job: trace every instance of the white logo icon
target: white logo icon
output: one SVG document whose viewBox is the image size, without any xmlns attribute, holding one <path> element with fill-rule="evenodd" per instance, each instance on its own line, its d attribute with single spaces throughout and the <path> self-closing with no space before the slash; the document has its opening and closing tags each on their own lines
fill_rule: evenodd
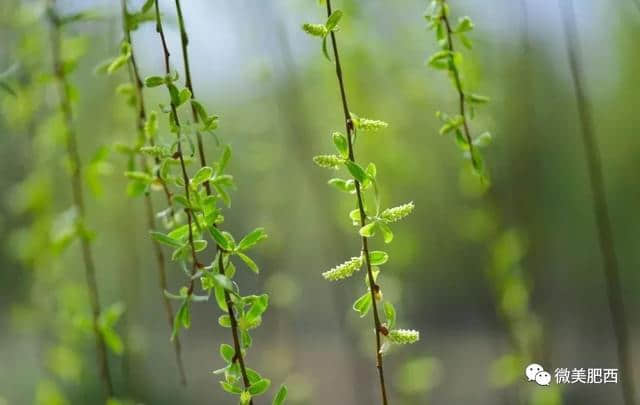
<svg viewBox="0 0 640 405">
<path fill-rule="evenodd" d="M 543 386 L 547 386 L 550 384 L 551 378 L 551 374 L 545 371 L 541 371 L 536 374 L 535 379 L 536 383 L 539 385 Z"/>
<path fill-rule="evenodd" d="M 535 381 L 539 385 L 544 386 L 548 386 L 551 380 L 551 376 L 549 372 L 544 371 L 543 367 L 536 363 L 532 363 L 526 367 L 525 372 L 528 381 Z"/>
</svg>

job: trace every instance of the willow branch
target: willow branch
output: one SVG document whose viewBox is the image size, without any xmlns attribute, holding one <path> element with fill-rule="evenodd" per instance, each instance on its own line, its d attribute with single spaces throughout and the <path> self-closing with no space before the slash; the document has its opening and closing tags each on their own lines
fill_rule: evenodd
<svg viewBox="0 0 640 405">
<path fill-rule="evenodd" d="M 610 310 L 617 342 L 617 352 L 622 375 L 622 387 L 625 405 L 635 405 L 635 388 L 633 382 L 633 371 L 628 327 L 626 320 L 618 265 L 613 237 L 612 227 L 606 200 L 603 174 L 600 151 L 594 133 L 591 110 L 587 100 L 583 82 L 583 74 L 581 62 L 581 52 L 572 1 L 568 0 L 559 0 L 564 20 L 563 24 L 570 69 L 579 116 L 582 129 L 582 141 L 587 164 L 593 200 L 593 208 L 598 230 L 598 236 L 606 281 L 606 286 Z"/>
<path fill-rule="evenodd" d="M 83 193 L 83 183 L 81 171 L 82 164 L 77 144 L 76 134 L 74 128 L 70 92 L 70 83 L 68 82 L 61 53 L 61 25 L 55 10 L 55 0 L 48 0 L 48 11 L 51 28 L 50 36 L 52 51 L 54 76 L 58 86 L 59 98 L 59 107 L 63 118 L 66 134 L 66 147 L 71 169 L 71 185 L 74 204 L 78 211 L 77 226 L 84 226 L 86 215 Z M 110 376 L 107 351 L 105 342 L 99 327 L 99 318 L 101 311 L 99 295 L 95 271 L 95 266 L 89 240 L 83 233 L 80 237 L 81 247 L 88 293 L 92 315 L 92 327 L 95 337 L 97 361 L 105 398 L 111 398 L 114 392 L 112 381 Z"/>
<path fill-rule="evenodd" d="M 443 13 L 441 18 L 445 24 L 448 49 L 451 54 L 449 58 L 449 63 L 458 95 L 459 101 L 459 113 L 462 118 L 464 134 L 466 141 L 469 146 L 469 151 L 472 164 L 475 169 L 480 169 L 475 157 L 473 140 L 468 125 L 468 118 L 466 113 L 465 96 L 459 71 L 454 59 L 454 52 L 455 54 L 453 39 L 453 34 L 447 13 Z"/>
<path fill-rule="evenodd" d="M 224 294 L 230 321 L 235 354 L 234 361 L 238 361 L 246 390 L 251 386 L 246 369 L 239 338 L 237 321 L 235 316 L 233 303 L 229 292 L 225 289 Z M 185 86 L 189 89 L 193 101 L 195 95 L 191 76 L 188 49 L 189 40 L 184 21 L 180 0 L 175 0 L 175 4 L 177 12 L 185 74 Z M 201 133 L 196 131 L 199 160 L 202 168 L 207 165 Z M 225 275 L 225 270 L 223 257 L 224 251 L 220 245 L 216 244 L 218 255 L 218 270 L 221 275 Z M 193 103 L 191 104 L 192 117 L 195 123 L 199 122 L 198 114 Z M 204 184 L 207 194 L 212 195 L 211 185 L 208 180 Z M 254 404 L 252 399 L 249 404 Z"/>
<path fill-rule="evenodd" d="M 127 21 L 128 10 L 127 9 L 126 0 L 121 0 L 122 8 L 123 26 L 125 39 L 131 46 L 131 55 L 129 61 L 129 67 L 130 79 L 136 90 L 137 111 L 136 124 L 138 134 L 143 140 L 144 136 L 144 126 L 147 118 L 146 113 L 143 90 L 143 84 L 139 72 L 132 43 L 131 33 Z M 170 299 L 163 294 L 167 289 L 166 261 L 161 247 L 158 241 L 152 240 L 153 247 L 155 256 L 160 290 L 170 331 L 173 326 L 174 311 Z M 184 386 L 187 383 L 181 351 L 181 344 L 178 336 L 176 335 L 173 340 L 174 351 L 180 377 L 180 381 Z M 145 196 L 145 208 L 147 220 L 147 226 L 150 231 L 155 230 L 156 226 L 154 215 L 153 201 L 149 192 Z M 173 207 L 171 199 L 171 195 L 165 181 L 156 173 L 156 177 L 161 184 L 164 191 L 173 217 Z M 148 172 L 148 165 L 145 158 L 141 156 L 141 164 L 145 171 Z M 150 136 L 148 142 L 150 146 L 154 146 L 154 141 Z M 155 156 L 155 164 L 159 165 L 159 158 Z"/>
<path fill-rule="evenodd" d="M 388 404 L 384 375 L 382 352 L 381 335 L 385 331 L 380 320 L 377 304 L 376 294 L 381 288 L 375 283 L 371 264 L 367 237 L 361 236 L 362 250 L 365 259 L 371 296 L 376 338 L 376 366 L 378 371 L 379 377 L 382 401 L 384 405 Z M 336 74 L 340 90 L 341 100 L 343 109 L 348 145 L 348 156 L 349 160 L 355 163 L 355 157 L 353 145 L 353 139 L 355 134 L 355 130 L 348 105 L 344 82 L 335 33 L 332 29 L 330 34 L 336 70 Z M 354 179 L 361 227 L 365 226 L 367 218 L 364 207 L 361 186 L 358 180 Z M 331 16 L 332 12 L 331 4 L 331 0 L 326 0 L 327 16 Z"/>
<path fill-rule="evenodd" d="M 179 160 L 184 186 L 185 196 L 187 200 L 188 206 L 191 206 L 190 199 L 190 190 L 189 186 L 190 182 L 185 163 L 182 148 L 182 130 L 175 103 L 172 100 L 170 105 L 172 114 L 177 130 L 177 156 Z M 192 264 L 191 275 L 188 288 L 188 296 L 192 296 L 195 286 L 195 280 L 193 276 L 202 265 L 198 262 L 194 241 L 192 227 L 194 219 L 190 209 L 186 207 L 185 212 L 187 217 L 188 227 L 188 241 L 191 252 Z M 163 49 L 165 72 L 168 76 L 170 73 L 170 54 L 167 43 L 162 24 L 161 14 L 160 14 L 158 1 L 154 2 L 156 17 L 156 30 L 160 36 Z"/>
</svg>

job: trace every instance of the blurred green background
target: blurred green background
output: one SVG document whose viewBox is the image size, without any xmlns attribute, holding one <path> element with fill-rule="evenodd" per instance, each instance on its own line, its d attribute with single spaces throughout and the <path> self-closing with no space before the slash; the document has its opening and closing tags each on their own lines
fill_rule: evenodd
<svg viewBox="0 0 640 405">
<path fill-rule="evenodd" d="M 491 97 L 491 103 L 477 110 L 472 131 L 491 130 L 495 140 L 485 154 L 493 185 L 484 195 L 466 171 L 454 141 L 438 135 L 437 110 L 454 113 L 457 99 L 445 76 L 423 64 L 436 47 L 433 34 L 425 29 L 423 0 L 357 2 L 352 0 L 333 4 L 346 12 L 338 35 L 351 108 L 359 115 L 388 121 L 390 127 L 358 142 L 358 160 L 376 162 L 385 206 L 415 201 L 415 213 L 397 226 L 381 286 L 399 310 L 399 326 L 420 329 L 420 343 L 393 350 L 385 359 L 393 404 L 480 404 L 559 403 L 525 382 L 521 372 L 529 359 L 547 368 L 618 367 L 585 164 L 557 0 L 451 1 L 452 16 L 471 15 L 476 26 L 473 51 L 464 51 L 466 81 L 474 91 Z M 333 66 L 323 58 L 318 41 L 301 32 L 301 23 L 324 21 L 324 9 L 314 1 L 288 0 L 184 1 L 195 89 L 207 109 L 221 115 L 219 136 L 234 148 L 230 169 L 238 185 L 232 208 L 224 213 L 229 227 L 239 235 L 263 225 L 271 237 L 255 251 L 262 275 L 239 275 L 244 292 L 270 292 L 273 300 L 246 361 L 277 383 L 287 382 L 291 404 L 373 404 L 379 401 L 370 318 L 360 319 L 350 305 L 364 290 L 359 276 L 330 286 L 319 274 L 356 253 L 360 244 L 347 216 L 354 202 L 326 185 L 329 174 L 311 163 L 312 155 L 331 152 L 330 132 L 344 128 Z M 0 404 L 92 404 L 101 401 L 91 336 L 84 321 L 89 313 L 78 247 L 75 243 L 58 256 L 41 252 L 27 241 L 27 227 L 44 232 L 69 205 L 71 196 L 55 121 L 48 118 L 58 98 L 49 81 L 51 55 L 41 1 L 5 0 L 0 5 L 0 71 L 18 62 L 17 71 L 7 80 L 17 94 L 0 93 L 0 244 Z M 218 327 L 215 303 L 195 305 L 193 327 L 181 335 L 190 386 L 179 386 L 145 224 L 142 200 L 126 197 L 125 158 L 113 151 L 106 162 L 89 164 L 97 149 L 134 141 L 134 115 L 114 89 L 127 75 L 97 76 L 93 67 L 118 52 L 121 36 L 119 5 L 112 1 L 59 0 L 61 12 L 91 10 L 99 17 L 73 26 L 66 33 L 74 42 L 64 52 L 85 52 L 72 79 L 77 88 L 75 115 L 81 154 L 90 178 L 101 177 L 101 190 L 87 191 L 89 225 L 98 234 L 93 244 L 103 304 L 122 301 L 128 308 L 118 329 L 127 347 L 125 356 L 112 356 L 112 370 L 119 395 L 148 404 L 231 404 L 235 399 L 222 391 L 211 371 L 222 366 L 217 345 L 228 340 L 228 331 Z M 600 146 L 636 366 L 635 381 L 640 384 L 639 266 L 640 124 L 638 90 L 640 13 L 631 2 L 575 1 L 589 100 Z M 134 47 L 144 76 L 162 73 L 162 48 L 151 23 L 134 33 Z M 620 385 L 566 385 L 562 397 L 565 404 L 621 404 Z M 175 69 L 182 70 L 173 1 L 162 1 Z M 513 331 L 504 315 L 525 318 L 515 340 L 537 339 L 536 349 L 513 361 Z M 494 269 L 506 261 L 520 289 L 504 291 Z M 178 287 L 184 278 L 179 268 L 170 265 L 170 286 Z M 162 91 L 149 90 L 148 107 L 162 103 Z M 213 138 L 207 138 L 208 153 L 218 154 Z"/>
</svg>

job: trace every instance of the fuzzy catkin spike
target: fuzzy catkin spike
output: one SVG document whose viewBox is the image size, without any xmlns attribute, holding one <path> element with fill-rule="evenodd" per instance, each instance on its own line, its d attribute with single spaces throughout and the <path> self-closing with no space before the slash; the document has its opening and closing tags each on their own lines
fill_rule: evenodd
<svg viewBox="0 0 640 405">
<path fill-rule="evenodd" d="M 359 118 L 355 120 L 356 128 L 361 131 L 370 132 L 375 132 L 381 129 L 387 128 L 389 123 L 380 120 L 376 120 L 364 118 Z"/>
<path fill-rule="evenodd" d="M 334 155 L 318 155 L 313 158 L 314 163 L 321 167 L 326 168 L 331 168 L 335 169 L 336 168 L 343 163 L 344 163 L 344 159 L 338 156 Z"/>
<path fill-rule="evenodd" d="M 388 338 L 392 342 L 398 344 L 411 344 L 419 341 L 420 336 L 419 331 L 414 330 L 402 329 L 397 329 L 389 332 Z"/>
<path fill-rule="evenodd" d="M 331 281 L 336 281 L 350 277 L 354 272 L 360 270 L 362 263 L 362 256 L 357 257 L 353 257 L 346 262 L 337 266 L 326 272 L 322 273 L 322 275 L 326 280 Z"/>
<path fill-rule="evenodd" d="M 384 221 L 389 222 L 395 222 L 400 220 L 409 215 L 413 210 L 415 206 L 413 202 L 411 202 L 395 207 L 386 209 L 381 213 L 381 217 Z"/>
</svg>

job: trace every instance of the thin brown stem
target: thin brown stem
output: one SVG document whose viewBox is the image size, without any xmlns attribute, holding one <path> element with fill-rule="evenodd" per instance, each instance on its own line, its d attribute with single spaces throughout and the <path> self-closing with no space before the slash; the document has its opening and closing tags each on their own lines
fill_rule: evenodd
<svg viewBox="0 0 640 405">
<path fill-rule="evenodd" d="M 229 292 L 225 290 L 225 300 L 231 323 L 231 328 L 235 354 L 233 360 L 239 363 L 245 389 L 250 388 L 250 383 L 246 369 L 241 347 L 237 322 L 234 311 L 234 306 Z M 175 0 L 175 4 L 177 12 L 185 74 L 185 85 L 190 90 L 192 99 L 196 99 L 191 76 L 188 52 L 188 36 L 181 7 L 180 0 Z M 202 167 L 207 166 L 206 156 L 205 156 L 201 133 L 197 130 L 196 132 L 199 160 Z M 225 251 L 217 243 L 218 263 L 219 274 L 225 275 L 223 255 Z M 192 116 L 195 123 L 199 122 L 198 114 L 193 103 L 191 105 Z M 207 181 L 203 184 L 208 195 L 212 194 L 210 183 Z M 253 400 L 250 400 L 250 404 L 253 404 Z"/>
<path fill-rule="evenodd" d="M 171 100 L 171 114 L 175 122 L 177 130 L 177 150 L 176 154 L 179 160 L 184 187 L 185 195 L 188 205 L 190 205 L 190 180 L 187 171 L 182 149 L 181 130 L 180 122 L 175 103 Z M 192 296 L 195 286 L 195 280 L 193 276 L 201 265 L 198 261 L 194 241 L 192 225 L 194 219 L 191 211 L 188 207 L 185 211 L 187 217 L 188 227 L 188 241 L 191 253 L 192 263 L 191 275 L 188 288 L 188 296 Z M 170 74 L 170 54 L 163 28 L 161 16 L 158 1 L 155 1 L 156 23 L 156 30 L 160 36 L 163 49 L 165 72 L 167 76 Z"/>
<path fill-rule="evenodd" d="M 610 310 L 617 342 L 617 352 L 622 376 L 621 380 L 624 400 L 626 405 L 634 405 L 636 401 L 628 326 L 626 320 L 618 265 L 613 237 L 613 233 L 606 198 L 600 151 L 595 136 L 592 119 L 592 115 L 584 87 L 581 60 L 581 51 L 578 39 L 578 34 L 573 7 L 572 0 L 559 0 L 564 20 L 563 24 L 570 69 L 582 131 L 582 139 L 587 165 L 593 199 L 593 208 L 598 230 L 598 236 L 606 281 L 606 286 Z"/>
<path fill-rule="evenodd" d="M 455 63 L 453 54 L 455 53 L 453 39 L 453 34 L 447 13 L 443 11 L 442 19 L 445 24 L 446 30 L 448 50 L 450 51 L 449 63 L 458 95 L 459 101 L 459 113 L 462 118 L 464 134 L 466 141 L 469 146 L 469 151 L 471 160 L 473 167 L 479 170 L 478 163 L 475 158 L 473 141 L 468 124 L 468 119 L 466 113 L 466 107 L 465 96 L 459 70 Z"/>
<path fill-rule="evenodd" d="M 189 41 L 183 16 L 180 0 L 175 0 L 175 4 L 177 12 L 179 28 L 180 30 L 181 45 L 185 74 L 185 85 L 191 93 L 192 100 L 195 100 L 195 94 L 192 82 L 188 51 L 188 45 Z M 206 157 L 204 151 L 204 147 L 201 132 L 196 129 L 196 136 L 199 159 L 202 167 L 207 166 Z M 192 118 L 196 124 L 200 121 L 194 104 L 191 103 Z M 211 187 L 208 180 L 204 184 L 206 190 L 209 195 L 211 195 Z"/>
<path fill-rule="evenodd" d="M 144 127 L 147 118 L 144 99 L 143 84 L 139 72 L 133 47 L 131 35 L 127 22 L 128 11 L 127 9 L 126 0 L 121 0 L 123 23 L 123 27 L 125 39 L 131 46 L 131 54 L 129 62 L 130 79 L 136 90 L 137 112 L 136 123 L 138 135 L 142 140 L 145 136 Z M 155 255 L 160 290 L 170 331 L 173 327 L 174 311 L 170 299 L 164 295 L 164 291 L 167 290 L 167 281 L 165 261 L 163 252 L 159 242 L 153 240 L 152 243 Z M 176 335 L 173 340 L 174 351 L 180 377 L 180 381 L 184 386 L 187 383 L 185 371 L 181 353 L 181 344 L 178 336 Z M 145 196 L 145 205 L 147 220 L 147 226 L 150 231 L 156 229 L 156 222 L 154 218 L 154 210 L 151 195 L 147 193 Z M 167 199 L 173 218 L 173 208 L 171 199 L 171 195 L 165 181 L 156 173 L 157 180 L 161 183 Z M 148 171 L 148 165 L 145 158 L 141 156 L 141 164 L 145 171 Z M 149 139 L 148 143 L 151 146 L 155 145 L 153 139 Z M 155 157 L 156 164 L 159 164 L 159 159 Z"/>
<path fill-rule="evenodd" d="M 382 404 L 387 405 L 388 403 L 383 366 L 381 336 L 385 331 L 380 320 L 378 311 L 376 294 L 381 288 L 375 283 L 369 253 L 368 240 L 364 235 L 361 239 L 362 246 L 362 250 L 367 270 L 370 291 L 372 302 L 372 310 L 373 314 L 376 339 L 376 365 L 379 376 Z M 355 159 L 353 141 L 355 130 L 348 105 L 343 76 L 335 34 L 332 30 L 330 34 L 335 64 L 336 75 L 339 85 L 347 135 L 349 160 L 355 163 Z M 364 206 L 360 182 L 354 179 L 355 183 L 357 200 L 361 226 L 365 226 L 367 218 Z M 327 16 L 332 15 L 331 0 L 326 0 Z"/>
<path fill-rule="evenodd" d="M 68 82 L 61 54 L 61 31 L 60 22 L 55 10 L 55 0 L 49 0 L 48 10 L 51 27 L 51 39 L 54 75 L 58 86 L 60 111 L 63 117 L 66 134 L 66 148 L 71 167 L 71 185 L 74 204 L 78 211 L 77 227 L 82 229 L 85 225 L 86 213 L 83 194 L 83 183 L 81 169 L 82 165 L 77 143 L 76 135 L 74 127 L 70 93 L 70 83 Z M 114 393 L 113 386 L 109 370 L 108 355 L 105 342 L 99 327 L 99 319 L 101 311 L 99 295 L 95 271 L 95 265 L 88 237 L 84 234 L 85 230 L 80 230 L 80 240 L 88 293 L 92 315 L 92 327 L 95 337 L 96 345 L 97 361 L 105 398 L 111 398 Z"/>
</svg>

